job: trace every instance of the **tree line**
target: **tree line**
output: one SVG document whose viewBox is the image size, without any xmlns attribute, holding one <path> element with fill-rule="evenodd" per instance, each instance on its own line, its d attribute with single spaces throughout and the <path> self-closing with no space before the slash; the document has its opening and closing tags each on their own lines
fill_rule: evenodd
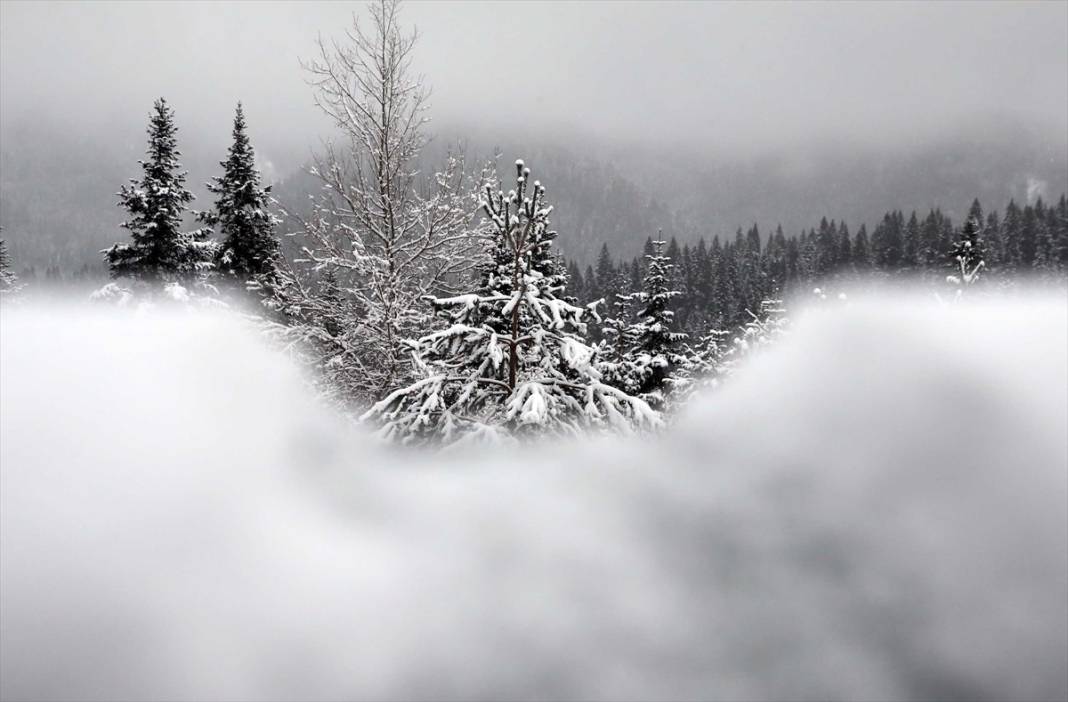
<svg viewBox="0 0 1068 702">
<path fill-rule="evenodd" d="M 823 218 L 818 226 L 787 238 L 779 226 L 770 236 L 763 236 L 755 224 L 744 232 L 740 227 L 732 239 L 700 239 L 695 246 L 670 238 L 664 254 L 675 264 L 669 285 L 679 293 L 671 302 L 681 328 L 695 334 L 709 327 L 727 329 L 749 322 L 749 311 L 757 310 L 762 300 L 787 296 L 799 290 L 862 277 L 898 278 L 913 277 L 928 281 L 942 281 L 955 265 L 954 250 L 965 226 L 972 222 L 976 235 L 983 243 L 984 279 L 1005 282 L 1026 274 L 1051 278 L 1063 277 L 1068 267 L 1068 202 L 1063 194 L 1055 204 L 1048 205 L 1041 200 L 1022 206 L 1010 200 L 1002 215 L 993 210 L 986 214 L 978 200 L 974 201 L 961 227 L 938 209 L 932 209 L 922 218 L 914 211 L 906 218 L 901 210 L 886 213 L 870 235 L 863 224 L 853 234 L 846 223 Z M 580 268 L 575 261 L 568 261 L 568 293 L 581 300 L 615 300 L 617 295 L 639 289 L 655 244 L 652 235 L 645 242 L 643 255 L 627 261 L 616 258 L 604 243 L 595 264 Z"/>
</svg>

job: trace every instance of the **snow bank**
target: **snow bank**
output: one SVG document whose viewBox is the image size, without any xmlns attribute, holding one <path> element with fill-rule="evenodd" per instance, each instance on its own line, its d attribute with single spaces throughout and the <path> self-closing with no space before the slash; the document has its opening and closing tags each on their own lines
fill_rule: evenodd
<svg viewBox="0 0 1068 702">
<path fill-rule="evenodd" d="M 126 315 L 103 309 L 5 308 L 0 323 L 0 696 L 5 699 L 678 698 L 723 699 L 1064 699 L 1068 694 L 1068 406 L 1068 310 L 1063 299 L 1037 297 L 1000 304 L 941 306 L 911 299 L 891 304 L 861 302 L 801 315 L 788 342 L 755 357 L 721 391 L 706 397 L 663 440 L 604 440 L 497 455 L 403 456 L 376 446 L 314 404 L 291 363 L 261 345 L 255 334 L 222 315 Z"/>
</svg>

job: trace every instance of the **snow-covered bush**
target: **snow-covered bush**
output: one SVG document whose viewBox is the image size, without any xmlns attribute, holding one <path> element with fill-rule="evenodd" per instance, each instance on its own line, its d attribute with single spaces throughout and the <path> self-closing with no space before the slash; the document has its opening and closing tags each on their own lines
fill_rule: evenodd
<svg viewBox="0 0 1068 702">
<path fill-rule="evenodd" d="M 201 281 L 187 287 L 177 282 L 169 282 L 160 287 L 139 281 L 125 285 L 111 281 L 89 295 L 90 302 L 126 308 L 134 308 L 140 311 L 146 311 L 156 307 L 175 308 L 183 308 L 188 310 L 219 309 L 228 308 L 227 304 L 219 298 L 219 291 L 211 284 Z"/>
</svg>

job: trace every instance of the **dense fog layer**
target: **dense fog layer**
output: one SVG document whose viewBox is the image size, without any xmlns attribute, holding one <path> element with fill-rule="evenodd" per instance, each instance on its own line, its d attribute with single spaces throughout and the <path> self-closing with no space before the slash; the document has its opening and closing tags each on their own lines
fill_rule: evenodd
<svg viewBox="0 0 1068 702">
<path fill-rule="evenodd" d="M 726 699 L 1063 699 L 1068 693 L 1068 368 L 1068 310 L 1062 293 L 954 305 L 905 296 L 893 302 L 857 301 L 800 313 L 790 338 L 753 359 L 731 382 L 700 400 L 666 436 L 436 456 L 389 452 L 315 402 L 290 359 L 264 346 L 254 331 L 228 315 L 5 305 L 0 322 L 0 694 L 4 699 L 677 698 Z"/>
<path fill-rule="evenodd" d="M 977 115 L 1004 113 L 1063 134 L 1068 127 L 1065 55 L 1068 51 L 1068 10 L 1062 2 L 979 2 L 934 4 L 746 3 L 519 3 L 503 9 L 477 2 L 411 3 L 404 8 L 404 22 L 421 30 L 417 68 L 435 88 L 435 117 L 472 126 L 473 138 L 483 129 L 544 134 L 561 128 L 644 143 L 671 144 L 749 155 L 808 145 L 814 140 L 854 146 L 892 146 L 946 132 Z M 86 3 L 5 2 L 1 13 L 3 115 L 64 115 L 73 129 L 118 120 L 135 127 L 155 96 L 168 95 L 188 124 L 226 126 L 235 100 L 243 99 L 265 128 L 264 148 L 310 147 L 326 123 L 318 118 L 297 60 L 313 54 L 316 36 L 341 37 L 353 13 L 366 14 L 362 3 L 317 2 L 143 3 L 102 2 Z"/>
</svg>

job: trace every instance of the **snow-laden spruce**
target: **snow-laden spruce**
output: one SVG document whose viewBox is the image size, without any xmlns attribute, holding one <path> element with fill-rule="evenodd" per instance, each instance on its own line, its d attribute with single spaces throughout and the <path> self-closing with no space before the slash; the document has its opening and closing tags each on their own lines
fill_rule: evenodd
<svg viewBox="0 0 1068 702">
<path fill-rule="evenodd" d="M 682 351 L 681 345 L 688 335 L 674 330 L 674 312 L 669 308 L 672 299 L 681 294 L 669 285 L 673 266 L 670 257 L 663 253 L 665 240 L 652 241 L 652 252 L 646 255 L 646 270 L 641 291 L 616 296 L 618 317 L 607 322 L 605 347 L 608 352 L 601 369 L 616 387 L 642 398 L 651 406 L 659 410 L 665 409 L 667 398 L 677 381 L 676 372 L 686 366 L 688 358 Z M 636 320 L 627 321 L 632 306 L 637 308 Z"/>
<path fill-rule="evenodd" d="M 217 228 L 222 238 L 216 262 L 217 269 L 233 278 L 241 284 L 274 274 L 279 256 L 279 243 L 273 231 L 278 221 L 270 211 L 270 186 L 262 187 L 260 174 L 255 165 L 255 155 L 246 131 L 246 124 L 242 105 L 237 103 L 232 134 L 233 139 L 226 160 L 221 162 L 223 174 L 214 178 L 206 187 L 217 196 L 213 209 L 199 214 L 199 219 L 210 227 Z"/>
<path fill-rule="evenodd" d="M 181 169 L 173 111 L 162 97 L 155 102 L 148 129 L 149 141 L 146 160 L 139 161 L 143 171 L 142 177 L 121 188 L 119 205 L 126 209 L 130 216 L 121 226 L 131 232 L 132 243 L 117 243 L 102 252 L 114 278 L 126 277 L 152 284 L 161 285 L 171 282 L 191 282 L 212 269 L 217 244 L 209 239 L 210 230 L 204 228 L 183 232 L 182 221 L 188 205 L 195 197 L 185 186 L 186 173 Z"/>
<path fill-rule="evenodd" d="M 419 171 L 419 157 L 427 141 L 425 131 L 428 90 L 410 68 L 415 36 L 402 33 L 396 1 L 371 4 L 369 31 L 355 21 L 345 41 L 320 42 L 318 58 L 306 64 L 319 108 L 337 125 L 344 141 L 327 144 L 310 171 L 323 184 L 308 217 L 300 219 L 305 247 L 295 266 L 285 268 L 271 289 L 269 303 L 285 323 L 274 331 L 291 343 L 298 343 L 324 378 L 331 395 L 346 403 L 369 404 L 417 378 L 407 340 L 424 333 L 434 323 L 430 310 L 420 301 L 425 295 L 457 291 L 456 282 L 473 266 L 472 250 L 480 234 L 474 226 L 478 211 L 477 187 L 470 182 L 462 154 L 449 156 L 441 171 L 427 176 Z"/>
<path fill-rule="evenodd" d="M 973 215 L 969 217 L 962 228 L 950 254 L 951 264 L 956 271 L 954 275 L 947 276 L 947 281 L 960 286 L 968 286 L 977 282 L 981 273 L 985 266 L 985 248 L 981 235 L 983 227 L 981 218 Z M 979 206 L 977 202 L 973 207 Z"/>
<path fill-rule="evenodd" d="M 530 170 L 517 160 L 515 188 L 506 193 L 488 184 L 481 205 L 494 230 L 480 264 L 481 274 L 477 289 L 464 294 L 430 299 L 435 312 L 449 325 L 420 338 L 414 356 L 424 375 L 410 386 L 394 391 L 365 414 L 364 419 L 381 426 L 380 435 L 404 443 L 450 443 L 481 438 L 548 434 L 571 435 L 585 430 L 605 428 L 624 431 L 659 426 L 660 415 L 644 401 L 604 382 L 593 347 L 586 340 L 586 317 L 592 312 L 562 299 L 567 273 L 550 248 L 556 233 L 549 228 L 550 207 L 546 202 L 545 187 L 530 178 Z"/>
</svg>

